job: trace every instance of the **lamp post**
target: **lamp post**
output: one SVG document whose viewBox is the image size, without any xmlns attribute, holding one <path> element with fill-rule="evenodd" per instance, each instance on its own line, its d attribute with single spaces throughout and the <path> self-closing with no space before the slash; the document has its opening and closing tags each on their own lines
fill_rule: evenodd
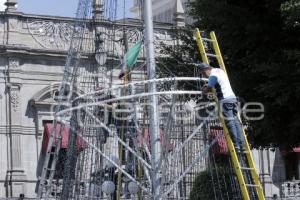
<svg viewBox="0 0 300 200">
<path fill-rule="evenodd" d="M 151 145 L 151 158 L 152 158 L 151 162 L 152 170 L 151 174 L 152 178 L 152 186 L 153 200 L 157 200 L 161 199 L 160 195 L 161 185 L 161 171 L 160 167 L 161 159 L 161 144 L 159 132 L 159 116 L 158 105 L 157 107 L 158 101 L 157 96 L 151 95 L 149 98 L 150 123 Z M 149 79 L 155 79 L 156 77 L 155 55 L 154 48 L 154 40 L 153 25 L 152 2 L 151 0 L 145 0 L 144 3 L 144 16 L 145 22 L 146 28 L 145 26 L 146 40 L 147 66 Z M 149 93 L 156 93 L 156 84 L 157 83 L 153 82 L 149 84 Z"/>
<path fill-rule="evenodd" d="M 100 66 L 102 66 L 106 63 L 107 59 L 107 52 L 105 50 L 104 46 L 100 44 L 98 46 L 96 41 L 95 56 L 95 58 L 97 62 Z"/>
<path fill-rule="evenodd" d="M 105 51 L 103 34 L 104 30 L 103 28 L 99 26 L 98 22 L 102 20 L 103 18 L 103 0 L 93 0 L 93 17 L 95 24 L 95 58 L 97 62 L 100 66 L 102 66 L 106 63 L 107 57 L 107 52 Z"/>
</svg>

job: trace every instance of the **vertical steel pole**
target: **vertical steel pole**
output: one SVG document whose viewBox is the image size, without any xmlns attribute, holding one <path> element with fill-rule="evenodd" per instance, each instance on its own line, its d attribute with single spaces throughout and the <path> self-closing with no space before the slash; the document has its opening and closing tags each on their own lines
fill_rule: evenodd
<svg viewBox="0 0 300 200">
<path fill-rule="evenodd" d="M 154 200 L 160 200 L 160 194 L 161 182 L 160 184 L 161 172 L 160 166 L 161 162 L 161 144 L 159 132 L 159 113 L 157 104 L 158 102 L 157 96 L 153 95 L 149 97 L 150 125 L 151 146 L 151 150 L 152 160 L 151 159 L 152 171 L 151 175 L 152 177 L 152 192 Z M 144 0 L 144 7 L 145 9 L 144 14 L 146 39 L 145 42 L 146 46 L 147 62 L 147 66 L 149 79 L 155 79 L 156 73 L 155 61 L 154 42 L 153 26 L 152 5 L 152 0 Z M 151 93 L 156 92 L 156 83 L 154 82 L 149 85 L 149 92 Z"/>
</svg>

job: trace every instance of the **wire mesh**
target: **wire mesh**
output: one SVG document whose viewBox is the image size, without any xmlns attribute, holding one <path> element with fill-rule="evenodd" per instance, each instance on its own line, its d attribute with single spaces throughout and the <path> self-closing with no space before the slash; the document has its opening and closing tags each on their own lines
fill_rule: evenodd
<svg viewBox="0 0 300 200">
<path fill-rule="evenodd" d="M 213 111 L 215 107 L 211 101 L 206 102 L 201 93 L 201 84 L 207 80 L 193 77 L 183 78 L 165 78 L 148 81 L 142 80 L 147 76 L 146 72 L 139 71 L 138 81 L 123 85 L 121 81 L 117 79 L 115 65 L 120 65 L 125 47 L 121 46 L 116 47 L 117 37 L 120 32 L 114 22 L 116 18 L 116 1 L 110 0 L 103 1 L 79 0 L 72 42 L 69 51 L 59 96 L 69 96 L 58 103 L 62 105 L 56 112 L 56 120 L 69 127 L 68 149 L 64 150 L 58 149 L 58 155 L 52 154 L 45 166 L 51 165 L 56 159 L 54 172 L 45 169 L 45 181 L 40 181 L 47 186 L 38 188 L 42 198 L 49 199 L 153 199 L 152 192 L 151 169 L 151 140 L 149 130 L 148 96 L 158 95 L 160 112 L 158 119 L 160 126 L 160 137 L 162 152 L 162 158 L 160 162 L 162 187 L 160 193 L 162 199 L 190 199 L 190 195 L 194 189 L 196 179 L 206 173 L 214 196 L 200 190 L 201 199 L 241 199 L 240 192 L 232 166 L 231 160 L 228 155 L 217 155 L 213 147 L 217 145 L 222 133 L 211 137 L 210 129 L 220 124 Z M 97 22 L 93 17 L 95 2 L 102 3 L 102 22 Z M 154 95 L 147 91 L 148 85 L 154 80 L 157 85 L 157 91 Z M 141 37 L 140 33 L 132 33 L 131 42 L 138 41 Z M 194 89 L 184 91 L 181 86 L 185 84 L 195 85 Z"/>
</svg>

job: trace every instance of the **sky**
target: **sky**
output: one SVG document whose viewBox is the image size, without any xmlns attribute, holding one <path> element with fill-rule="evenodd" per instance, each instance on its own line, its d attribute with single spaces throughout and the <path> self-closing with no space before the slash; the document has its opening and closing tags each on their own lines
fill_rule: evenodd
<svg viewBox="0 0 300 200">
<path fill-rule="evenodd" d="M 17 0 L 18 2 L 18 10 L 25 13 L 35 14 L 48 15 L 53 15 L 70 17 L 74 17 L 76 12 L 78 1 L 79 0 Z M 134 0 L 117 0 L 118 2 L 118 11 L 117 18 L 122 18 L 123 16 L 124 1 L 126 2 L 125 5 L 126 14 L 124 15 L 127 17 L 131 17 L 134 15 L 128 10 L 132 7 L 133 1 Z M 0 10 L 6 9 L 3 5 L 5 1 L 6 0 L 0 0 Z"/>
</svg>

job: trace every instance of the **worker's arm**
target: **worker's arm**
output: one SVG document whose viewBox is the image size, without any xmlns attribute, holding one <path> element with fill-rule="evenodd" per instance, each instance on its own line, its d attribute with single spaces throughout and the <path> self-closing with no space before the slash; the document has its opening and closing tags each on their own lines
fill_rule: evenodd
<svg viewBox="0 0 300 200">
<path fill-rule="evenodd" d="M 208 83 L 208 84 L 203 86 L 203 92 L 206 93 L 212 92 L 214 87 L 215 87 L 215 86 L 217 82 L 217 77 L 215 76 L 209 76 Z"/>
</svg>

